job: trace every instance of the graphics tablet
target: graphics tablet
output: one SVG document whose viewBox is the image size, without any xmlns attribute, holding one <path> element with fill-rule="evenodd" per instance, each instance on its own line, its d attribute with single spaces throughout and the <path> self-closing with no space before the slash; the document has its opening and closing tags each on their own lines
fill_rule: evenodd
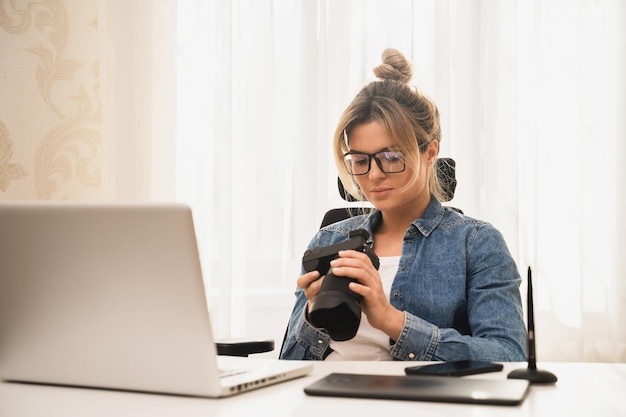
<svg viewBox="0 0 626 417">
<path fill-rule="evenodd" d="M 522 380 L 494 379 L 469 379 L 433 376 L 368 375 L 360 374 L 333 373 L 304 388 L 307 395 L 322 396 L 401 400 L 502 405 L 519 405 L 525 397 L 529 385 L 528 381 Z"/>
</svg>

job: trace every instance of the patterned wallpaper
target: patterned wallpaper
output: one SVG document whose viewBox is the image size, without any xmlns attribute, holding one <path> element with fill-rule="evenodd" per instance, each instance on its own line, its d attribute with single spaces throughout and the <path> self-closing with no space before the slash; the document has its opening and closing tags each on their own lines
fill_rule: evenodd
<svg viewBox="0 0 626 417">
<path fill-rule="evenodd" d="M 102 127 L 102 110 L 100 90 L 100 58 L 103 48 L 99 43 L 98 0 L 0 0 L 0 200 L 95 200 L 104 198 L 101 168 L 103 164 Z"/>
</svg>

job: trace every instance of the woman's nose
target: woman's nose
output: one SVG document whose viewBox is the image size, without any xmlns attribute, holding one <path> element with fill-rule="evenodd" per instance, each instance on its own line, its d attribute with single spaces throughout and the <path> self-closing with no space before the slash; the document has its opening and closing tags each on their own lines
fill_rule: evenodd
<svg viewBox="0 0 626 417">
<path fill-rule="evenodd" d="M 380 167 L 378 161 L 375 160 L 377 159 L 371 158 L 370 163 L 370 169 L 368 174 L 368 178 L 371 180 L 382 178 L 386 175 L 385 174 Z"/>
</svg>

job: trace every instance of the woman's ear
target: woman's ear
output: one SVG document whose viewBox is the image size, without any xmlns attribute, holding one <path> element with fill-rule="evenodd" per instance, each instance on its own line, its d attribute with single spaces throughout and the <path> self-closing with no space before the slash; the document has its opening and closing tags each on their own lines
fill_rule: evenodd
<svg viewBox="0 0 626 417">
<path fill-rule="evenodd" d="M 436 162 L 439 150 L 439 141 L 435 140 L 432 140 L 428 145 L 427 149 L 425 153 L 426 159 L 428 166 L 433 166 Z"/>
</svg>

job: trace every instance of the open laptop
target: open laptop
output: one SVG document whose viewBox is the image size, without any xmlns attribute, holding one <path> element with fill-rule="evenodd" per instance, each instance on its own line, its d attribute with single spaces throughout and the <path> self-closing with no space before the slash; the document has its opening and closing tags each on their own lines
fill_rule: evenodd
<svg viewBox="0 0 626 417">
<path fill-rule="evenodd" d="M 223 397 L 302 376 L 312 371 L 312 364 L 304 362 L 217 356 L 206 301 L 191 209 L 183 204 L 45 203 L 0 203 L 0 380 L 210 397 Z M 223 378 L 219 376 L 219 367 L 238 370 Z"/>
</svg>

